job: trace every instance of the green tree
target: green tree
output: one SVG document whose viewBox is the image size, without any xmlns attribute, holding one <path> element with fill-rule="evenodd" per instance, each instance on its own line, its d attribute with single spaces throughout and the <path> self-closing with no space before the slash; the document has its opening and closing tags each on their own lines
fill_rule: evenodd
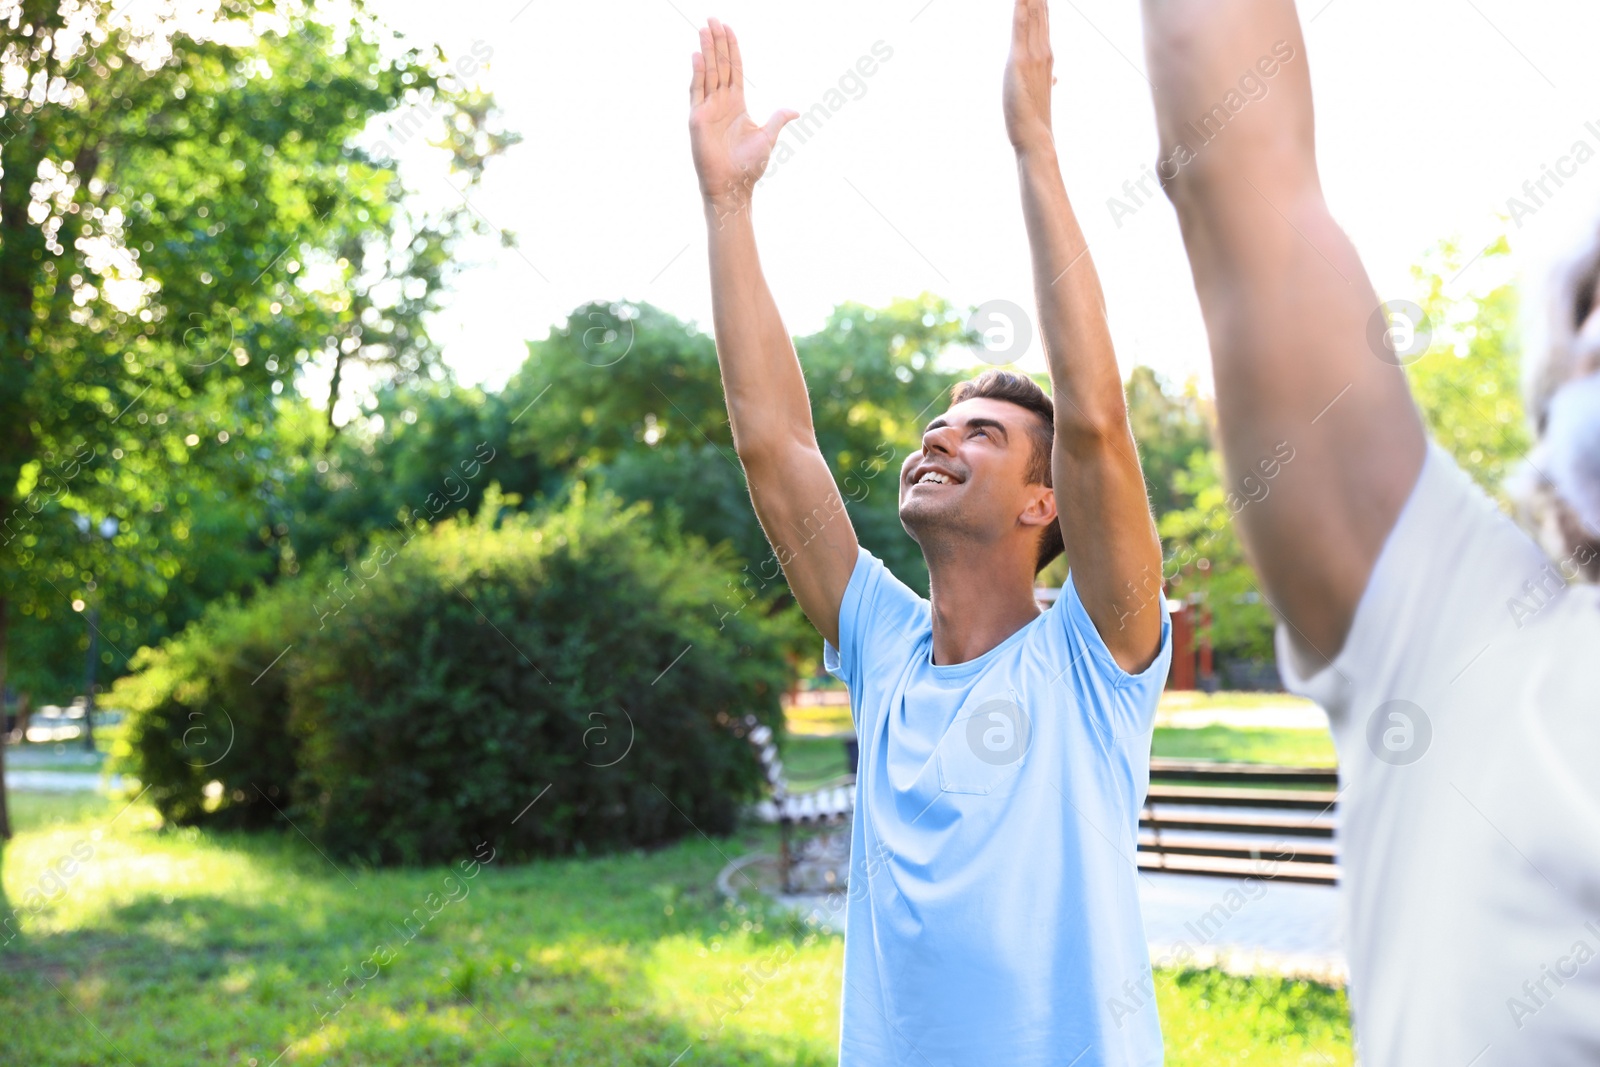
<svg viewBox="0 0 1600 1067">
<path fill-rule="evenodd" d="M 1194 454 L 1211 449 L 1211 439 L 1208 427 L 1208 412 L 1192 379 L 1180 392 L 1151 368 L 1143 365 L 1134 367 L 1125 385 L 1127 407 L 1154 513 L 1158 517 L 1190 505 L 1193 498 L 1180 488 L 1180 481 L 1190 469 Z"/>
<path fill-rule="evenodd" d="M 1205 603 L 1211 610 L 1205 633 L 1220 659 L 1263 660 L 1272 654 L 1273 617 L 1262 596 L 1256 574 L 1246 560 L 1232 518 L 1246 506 L 1268 506 L 1265 496 L 1255 501 L 1223 486 L 1221 458 L 1214 447 L 1191 453 L 1187 468 L 1174 476 L 1174 492 L 1192 502 L 1188 506 L 1159 515 L 1158 526 L 1165 553 L 1165 577 L 1173 596 Z M 1263 479 L 1260 483 L 1270 491 L 1270 479 Z"/>
<path fill-rule="evenodd" d="M 513 463 L 506 458 L 507 421 L 501 396 L 456 384 L 448 376 L 443 380 L 424 379 L 378 388 L 360 419 L 354 419 L 324 450 L 314 447 L 321 434 L 317 412 L 307 411 L 297 416 L 300 444 L 287 450 L 282 468 L 271 484 L 272 505 L 285 530 L 286 573 L 298 569 L 302 562 L 327 551 L 347 560 L 361 550 L 373 533 L 416 518 L 433 520 L 462 511 L 475 514 L 491 477 L 516 498 L 531 500 L 560 490 L 560 474 L 545 471 L 534 462 Z M 475 459 L 488 472 L 466 479 L 457 468 L 462 460 Z"/>
<path fill-rule="evenodd" d="M 628 500 L 650 500 L 657 516 L 672 516 L 689 533 L 734 547 L 756 588 L 783 581 L 750 506 L 744 475 L 733 450 L 713 337 L 649 305 L 617 302 L 581 306 L 544 341 L 529 343 L 529 358 L 499 399 L 513 461 L 604 485 Z M 795 342 L 810 392 L 819 447 L 831 465 L 861 540 L 909 583 L 927 588 L 919 550 L 898 525 L 898 464 L 920 439 L 921 426 L 947 401 L 950 386 L 967 375 L 954 369 L 967 336 L 959 313 L 939 298 L 926 294 L 875 309 L 851 302 L 838 306 L 822 329 Z"/>
<path fill-rule="evenodd" d="M 899 299 L 878 310 L 851 301 L 838 306 L 822 329 L 796 341 L 812 402 L 819 446 L 834 471 L 861 543 L 881 559 L 907 584 L 926 596 L 929 580 L 920 549 L 907 535 L 899 520 L 899 474 L 902 460 L 921 444 L 923 426 L 948 406 L 951 387 L 989 367 L 972 361 L 981 337 L 964 326 L 969 314 L 926 292 L 915 299 Z"/>
<path fill-rule="evenodd" d="M 437 361 L 424 324 L 448 278 L 448 249 L 478 225 L 464 202 L 435 212 L 413 207 L 391 161 L 357 146 L 372 118 L 406 108 L 441 117 L 460 183 L 475 182 L 487 158 L 507 143 L 487 99 L 448 86 L 438 74 L 441 59 L 381 46 L 379 25 L 357 1 L 341 22 L 322 21 L 297 2 L 224 0 L 210 25 L 132 19 L 109 1 L 21 0 L 11 6 L 0 46 L 0 633 L 15 679 L 26 686 L 68 686 L 82 640 L 63 646 L 72 601 L 97 596 L 116 608 L 104 616 L 106 663 L 190 618 L 202 599 L 247 584 L 272 566 L 262 539 L 261 476 L 273 464 L 276 398 L 306 365 L 320 361 L 337 385 L 349 359 L 403 378 Z M 71 522 L 76 512 L 121 519 L 114 547 L 83 540 Z"/>
<path fill-rule="evenodd" d="M 1432 342 L 1405 371 L 1428 431 L 1485 490 L 1508 507 L 1503 482 L 1531 444 L 1520 396 L 1516 289 L 1508 282 L 1492 282 L 1479 294 L 1452 287 L 1466 264 L 1457 243 L 1446 241 L 1433 248 L 1413 271 Z M 1167 577 L 1176 596 L 1196 595 L 1211 607 L 1210 639 L 1221 658 L 1259 659 L 1271 655 L 1273 617 L 1236 535 L 1230 518 L 1245 507 L 1270 505 L 1271 471 L 1292 465 L 1292 441 L 1281 456 L 1269 457 L 1253 486 L 1224 486 L 1220 459 L 1212 448 L 1192 453 L 1185 471 L 1174 480 L 1179 507 L 1158 516 L 1167 558 Z M 1474 269 L 1492 280 L 1502 273 L 1508 249 L 1503 237 L 1485 251 Z M 1153 451 L 1170 451 L 1163 443 Z M 1141 436 L 1141 449 L 1151 443 Z"/>
<path fill-rule="evenodd" d="M 1462 276 L 1464 267 L 1492 278 L 1504 271 L 1510 249 L 1503 235 L 1472 264 L 1466 264 L 1457 241 L 1440 242 L 1412 272 L 1424 296 L 1420 304 L 1431 326 L 1432 340 L 1424 355 L 1406 368 L 1409 382 L 1430 433 L 1483 488 L 1509 509 L 1503 483 L 1532 442 L 1520 391 L 1520 348 L 1518 338 L 1518 293 L 1511 282 L 1494 283 L 1485 293 L 1446 294 L 1451 279 Z"/>
</svg>

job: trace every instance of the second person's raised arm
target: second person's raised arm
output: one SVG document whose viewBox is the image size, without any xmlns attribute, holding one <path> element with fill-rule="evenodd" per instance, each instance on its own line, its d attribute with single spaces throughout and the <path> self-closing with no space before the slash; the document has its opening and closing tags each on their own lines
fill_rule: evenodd
<svg viewBox="0 0 1600 1067">
<path fill-rule="evenodd" d="M 1211 343 L 1222 449 L 1229 486 L 1250 499 L 1271 471 L 1271 496 L 1239 512 L 1240 537 L 1275 609 L 1285 620 L 1308 665 L 1332 659 L 1344 640 L 1376 559 L 1421 468 L 1425 436 L 1395 354 L 1383 340 L 1390 326 L 1354 247 L 1329 213 L 1316 171 L 1310 79 L 1304 42 L 1293 0 L 1143 0 L 1146 45 L 1161 144 L 1157 168 L 1177 213 Z M 1286 450 L 1294 460 L 1280 469 L 1277 460 Z"/>
</svg>

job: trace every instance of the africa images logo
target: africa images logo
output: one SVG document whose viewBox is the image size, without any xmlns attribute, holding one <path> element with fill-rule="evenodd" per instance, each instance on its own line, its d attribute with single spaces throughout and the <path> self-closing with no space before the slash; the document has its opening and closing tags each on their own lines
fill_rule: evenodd
<svg viewBox="0 0 1600 1067">
<path fill-rule="evenodd" d="M 1019 762 L 1027 752 L 1031 739 L 1031 726 L 1029 718 L 1017 702 L 1009 699 L 995 698 L 980 705 L 967 721 L 966 738 L 969 749 L 980 761 L 995 766 L 1007 766 Z"/>
<path fill-rule="evenodd" d="M 1385 702 L 1375 709 L 1368 721 L 1366 735 L 1368 747 L 1379 760 L 1394 766 L 1408 765 L 1419 761 L 1429 748 L 1432 737 L 1431 721 L 1421 707 L 1408 700 L 1396 699 Z"/>
</svg>

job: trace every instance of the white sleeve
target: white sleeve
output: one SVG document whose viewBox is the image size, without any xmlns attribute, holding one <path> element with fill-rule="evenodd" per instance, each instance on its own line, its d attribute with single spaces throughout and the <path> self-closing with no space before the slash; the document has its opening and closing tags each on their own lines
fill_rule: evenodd
<svg viewBox="0 0 1600 1067">
<path fill-rule="evenodd" d="M 1313 672 L 1305 670 L 1287 624 L 1279 621 L 1276 636 L 1279 669 L 1288 689 L 1322 704 L 1336 725 L 1353 715 L 1365 717 L 1386 700 L 1419 700 L 1450 685 L 1499 637 L 1518 629 L 1565 583 L 1538 545 L 1505 516 L 1439 445 L 1431 441 L 1419 478 L 1381 551 L 1356 610 L 1346 642 L 1331 663 Z"/>
</svg>

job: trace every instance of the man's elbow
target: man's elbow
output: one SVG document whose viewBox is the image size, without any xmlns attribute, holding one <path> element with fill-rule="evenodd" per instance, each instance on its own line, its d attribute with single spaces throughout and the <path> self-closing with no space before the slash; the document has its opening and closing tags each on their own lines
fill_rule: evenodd
<svg viewBox="0 0 1600 1067">
<path fill-rule="evenodd" d="M 1272 203 L 1320 189 L 1313 143 L 1288 124 L 1254 121 L 1247 129 L 1237 119 L 1232 127 L 1217 125 L 1218 119 L 1208 113 L 1176 130 L 1164 130 L 1154 171 L 1164 192 L 1180 216 L 1191 213 L 1212 213 L 1220 206 L 1242 200 L 1258 203 L 1265 197 Z"/>
<path fill-rule="evenodd" d="M 1131 435 L 1125 403 L 1119 394 L 1098 405 L 1075 404 L 1065 406 L 1066 410 L 1058 409 L 1055 416 L 1054 437 L 1056 445 L 1069 455 L 1084 458 L 1124 448 Z"/>
<path fill-rule="evenodd" d="M 781 430 L 739 428 L 734 431 L 734 450 L 748 472 L 783 469 L 802 454 L 821 453 L 813 433 Z"/>
</svg>

